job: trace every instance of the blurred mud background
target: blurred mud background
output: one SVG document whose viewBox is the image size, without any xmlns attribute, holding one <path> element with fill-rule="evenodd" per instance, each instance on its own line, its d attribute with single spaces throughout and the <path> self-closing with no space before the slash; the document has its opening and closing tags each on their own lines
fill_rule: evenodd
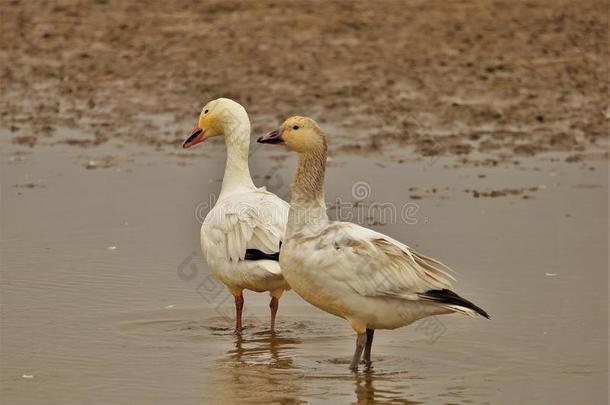
<svg viewBox="0 0 610 405">
<path fill-rule="evenodd" d="M 502 159 L 554 151 L 571 151 L 568 161 L 578 161 L 600 153 L 607 156 L 608 111 L 608 4 L 605 0 L 565 1 L 384 1 L 380 2 L 316 1 L 133 1 L 111 0 L 81 1 L 3 0 L 0 4 L 2 102 L 0 128 L 12 131 L 16 143 L 32 146 L 61 127 L 85 129 L 86 137 L 61 139 L 56 141 L 86 147 L 104 143 L 113 138 L 173 148 L 181 141 L 206 100 L 222 96 L 237 99 L 254 117 L 254 134 L 267 131 L 290 114 L 310 115 L 337 128 L 343 137 L 333 152 L 382 152 L 397 145 L 414 147 L 420 155 L 460 155 L 460 162 L 473 161 L 478 151 Z M 184 130 L 168 129 L 152 114 L 188 128 Z"/>
</svg>

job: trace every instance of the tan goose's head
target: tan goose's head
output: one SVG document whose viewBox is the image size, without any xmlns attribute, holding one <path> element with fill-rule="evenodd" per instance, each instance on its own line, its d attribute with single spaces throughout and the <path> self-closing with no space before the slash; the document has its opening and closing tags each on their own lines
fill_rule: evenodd
<svg viewBox="0 0 610 405">
<path fill-rule="evenodd" d="M 317 123 L 311 118 L 300 116 L 294 116 L 285 120 L 280 128 L 258 139 L 257 142 L 261 143 L 278 144 L 286 145 L 287 148 L 298 153 L 319 152 L 325 152 L 327 146 L 325 136 Z"/>
</svg>

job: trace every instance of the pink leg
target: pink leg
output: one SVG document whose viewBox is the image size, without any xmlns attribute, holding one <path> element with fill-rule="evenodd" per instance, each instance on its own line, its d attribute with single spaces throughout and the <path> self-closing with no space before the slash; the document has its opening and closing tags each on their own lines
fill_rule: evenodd
<svg viewBox="0 0 610 405">
<path fill-rule="evenodd" d="M 271 310 L 271 329 L 272 333 L 275 329 L 275 326 L 276 316 L 279 305 L 279 298 L 273 297 L 272 297 L 269 305 Z"/>
<path fill-rule="evenodd" d="M 242 329 L 242 313 L 244 301 L 243 295 L 238 295 L 240 296 L 235 296 L 236 318 L 235 334 L 236 333 L 240 333 Z"/>
</svg>

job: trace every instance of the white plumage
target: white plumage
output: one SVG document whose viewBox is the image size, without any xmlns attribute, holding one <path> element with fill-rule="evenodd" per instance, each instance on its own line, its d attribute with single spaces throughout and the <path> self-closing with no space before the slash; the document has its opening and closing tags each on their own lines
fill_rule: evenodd
<svg viewBox="0 0 610 405">
<path fill-rule="evenodd" d="M 284 232 L 288 214 L 289 204 L 262 188 L 222 196 L 206 217 L 201 228 L 201 246 L 203 254 L 213 274 L 231 289 L 246 289 L 258 292 L 286 289 L 287 285 L 282 276 L 278 262 L 271 260 L 245 260 L 247 249 L 255 249 L 267 254 L 273 254 L 280 251 L 280 244 Z"/>
<path fill-rule="evenodd" d="M 244 108 L 232 100 L 221 98 L 210 102 L 203 107 L 198 122 L 189 138 L 182 145 L 187 148 L 214 136 L 224 136 L 227 149 L 227 158 L 221 191 L 216 204 L 207 215 L 201 227 L 201 246 L 203 255 L 212 273 L 226 285 L 231 294 L 235 297 L 236 313 L 236 331 L 240 332 L 244 289 L 260 292 L 269 291 L 271 296 L 271 329 L 274 330 L 275 318 L 281 294 L 289 287 L 282 276 L 278 262 L 279 250 L 288 215 L 289 205 L 278 197 L 262 188 L 256 188 L 250 175 L 248 164 L 248 156 L 250 137 L 250 124 L 248 116 Z"/>
</svg>

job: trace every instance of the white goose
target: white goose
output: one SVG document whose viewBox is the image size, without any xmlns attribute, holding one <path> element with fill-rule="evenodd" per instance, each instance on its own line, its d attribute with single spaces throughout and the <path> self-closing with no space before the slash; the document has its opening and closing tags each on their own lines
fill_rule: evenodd
<svg viewBox="0 0 610 405">
<path fill-rule="evenodd" d="M 287 203 L 264 188 L 256 188 L 251 178 L 248 165 L 248 157 L 250 138 L 250 121 L 244 108 L 235 101 L 223 97 L 207 103 L 203 108 L 197 124 L 182 147 L 189 148 L 209 138 L 216 136 L 224 136 L 227 149 L 227 159 L 221 191 L 216 204 L 206 217 L 201 228 L 201 249 L 211 271 L 228 289 L 235 299 L 236 313 L 235 331 L 240 332 L 242 328 L 243 289 L 259 292 L 270 291 L 271 330 L 274 331 L 276 315 L 282 293 L 289 288 L 281 273 L 278 261 L 280 244 L 284 233 L 289 207 Z"/>
<path fill-rule="evenodd" d="M 299 158 L 293 185 L 290 211 L 280 257 L 280 264 L 283 275 L 295 292 L 314 306 L 347 320 L 357 334 L 356 348 L 350 368 L 357 371 L 363 349 L 366 368 L 371 368 L 371 347 L 375 329 L 394 329 L 428 316 L 457 312 L 470 315 L 478 314 L 490 318 L 485 311 L 451 291 L 449 268 L 438 261 L 418 253 L 401 243 L 385 235 L 352 223 L 328 221 L 324 198 L 324 181 L 327 145 L 323 132 L 314 120 L 304 117 L 291 117 L 284 122 L 279 129 L 259 139 L 260 143 L 285 144 L 288 149 L 298 153 Z"/>
</svg>

